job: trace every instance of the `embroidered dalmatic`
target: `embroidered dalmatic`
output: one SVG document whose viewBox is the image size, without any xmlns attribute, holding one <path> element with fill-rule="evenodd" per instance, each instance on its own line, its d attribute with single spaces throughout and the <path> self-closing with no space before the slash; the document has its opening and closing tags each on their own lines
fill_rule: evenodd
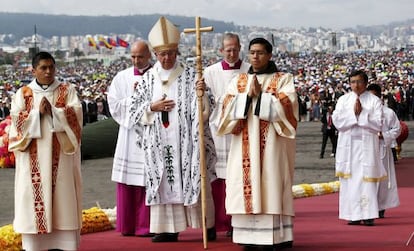
<svg viewBox="0 0 414 251">
<path fill-rule="evenodd" d="M 203 74 L 206 84 L 210 89 L 215 101 L 212 114 L 210 115 L 209 122 L 213 137 L 217 155 L 216 171 L 218 179 L 226 179 L 226 174 L 227 156 L 230 148 L 231 140 L 231 136 L 227 135 L 217 136 L 217 129 L 219 124 L 221 109 L 223 103 L 224 95 L 230 81 L 240 73 L 247 72 L 250 65 L 247 63 L 242 61 L 234 68 L 229 67 L 224 61 L 213 64 L 206 68 Z"/>
<path fill-rule="evenodd" d="M 353 92 L 347 93 L 339 98 L 332 116 L 333 122 L 339 133 L 336 155 L 336 176 L 340 177 L 341 187 L 339 194 L 339 218 L 351 221 L 374 219 L 378 217 L 378 202 L 377 198 L 378 188 L 378 182 L 386 177 L 386 172 L 381 163 L 378 132 L 381 132 L 383 114 L 381 100 L 370 92 L 366 91 L 358 97 L 362 106 L 362 110 L 358 117 L 354 114 L 354 106 L 358 96 Z"/>
<path fill-rule="evenodd" d="M 75 89 L 71 84 L 62 84 L 56 81 L 44 90 L 33 80 L 29 85 L 19 89 L 13 97 L 11 110 L 12 124 L 9 135 L 9 150 L 14 152 L 16 159 L 15 186 L 15 215 L 13 226 L 16 232 L 24 234 L 45 234 L 52 233 L 56 230 L 74 231 L 79 233 L 82 225 L 82 210 L 80 156 L 80 146 L 82 122 L 82 108 Z M 39 105 L 43 97 L 48 99 L 52 107 L 52 116 L 39 114 Z"/>
<path fill-rule="evenodd" d="M 226 211 L 232 215 L 233 241 L 238 243 L 268 245 L 293 240 L 292 218 L 294 214 L 292 190 L 296 144 L 295 140 L 298 115 L 298 104 L 292 75 L 276 72 L 276 67 L 270 72 L 256 75 L 262 87 L 261 96 L 250 99 L 247 94 L 254 74 L 241 74 L 232 80 L 224 98 L 218 130 L 219 135 L 232 134 L 232 142 L 228 158 L 226 181 Z"/>
</svg>

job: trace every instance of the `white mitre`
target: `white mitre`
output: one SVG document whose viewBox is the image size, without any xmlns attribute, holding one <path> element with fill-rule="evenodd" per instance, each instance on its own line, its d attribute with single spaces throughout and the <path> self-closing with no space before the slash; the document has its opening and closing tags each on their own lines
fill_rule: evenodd
<svg viewBox="0 0 414 251">
<path fill-rule="evenodd" d="M 155 24 L 149 33 L 148 40 L 152 48 L 156 51 L 161 51 L 170 49 L 174 49 L 178 48 L 178 44 L 180 39 L 180 33 L 177 27 L 171 22 L 169 20 L 162 16 Z"/>
</svg>

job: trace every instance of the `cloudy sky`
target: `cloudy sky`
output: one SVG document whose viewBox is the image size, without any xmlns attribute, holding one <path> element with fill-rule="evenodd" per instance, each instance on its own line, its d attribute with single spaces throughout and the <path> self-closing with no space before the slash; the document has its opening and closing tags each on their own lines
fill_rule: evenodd
<svg viewBox="0 0 414 251">
<path fill-rule="evenodd" d="M 394 21 L 403 21 L 414 18 L 414 0 L 257 0 L 253 1 L 249 0 L 154 0 L 72 0 L 65 1 L 57 0 L 0 0 L 0 12 L 18 12 L 50 14 L 83 15 L 106 15 L 117 16 L 141 14 L 164 14 L 190 16 L 196 16 L 229 22 L 233 22 L 238 25 L 251 25 L 264 26 L 276 28 L 281 27 L 290 27 L 294 28 L 305 27 L 323 27 L 337 29 L 351 27 L 358 25 L 370 25 L 387 24 Z"/>
</svg>

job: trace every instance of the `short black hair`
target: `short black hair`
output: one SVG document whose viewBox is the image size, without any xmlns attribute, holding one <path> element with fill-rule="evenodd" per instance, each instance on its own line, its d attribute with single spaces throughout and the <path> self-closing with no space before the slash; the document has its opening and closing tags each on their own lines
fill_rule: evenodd
<svg viewBox="0 0 414 251">
<path fill-rule="evenodd" d="M 41 52 L 36 53 L 33 58 L 32 61 L 32 67 L 35 68 L 37 67 L 41 59 L 42 60 L 46 60 L 51 59 L 55 65 L 55 60 L 53 56 L 49 53 L 44 51 L 39 51 Z"/>
<path fill-rule="evenodd" d="M 250 41 L 249 46 L 249 51 L 251 47 L 251 46 L 255 44 L 261 44 L 265 46 L 265 49 L 267 53 L 272 53 L 273 48 L 270 42 L 267 40 L 263 38 L 259 37 L 260 38 L 254 38 L 254 39 Z"/>
<path fill-rule="evenodd" d="M 374 91 L 375 95 L 379 97 L 381 97 L 381 90 L 382 92 L 380 85 L 373 83 L 367 86 L 367 88 L 368 91 Z"/>
<path fill-rule="evenodd" d="M 360 76 L 362 76 L 364 80 L 364 83 L 367 84 L 368 82 L 368 75 L 364 72 L 366 71 L 360 70 L 356 70 L 352 71 L 349 75 L 349 78 L 348 78 L 350 82 L 351 77 Z"/>
</svg>

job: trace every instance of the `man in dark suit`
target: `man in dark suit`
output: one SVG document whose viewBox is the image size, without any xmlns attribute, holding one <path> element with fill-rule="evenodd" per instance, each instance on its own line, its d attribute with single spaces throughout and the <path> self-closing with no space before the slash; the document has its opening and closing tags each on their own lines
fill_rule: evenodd
<svg viewBox="0 0 414 251">
<path fill-rule="evenodd" d="M 322 112 L 322 116 L 321 120 L 322 124 L 322 129 L 321 129 L 323 136 L 321 149 L 320 158 L 324 158 L 324 154 L 328 138 L 329 138 L 332 145 L 332 150 L 331 157 L 334 157 L 336 152 L 337 140 L 337 136 L 338 134 L 336 129 L 332 121 L 333 105 L 329 104 L 326 108 L 324 107 Z"/>
<path fill-rule="evenodd" d="M 7 106 L 5 101 L 2 101 L 0 104 L 0 120 L 4 120 L 6 117 L 10 115 L 10 111 L 8 107 Z"/>
</svg>

